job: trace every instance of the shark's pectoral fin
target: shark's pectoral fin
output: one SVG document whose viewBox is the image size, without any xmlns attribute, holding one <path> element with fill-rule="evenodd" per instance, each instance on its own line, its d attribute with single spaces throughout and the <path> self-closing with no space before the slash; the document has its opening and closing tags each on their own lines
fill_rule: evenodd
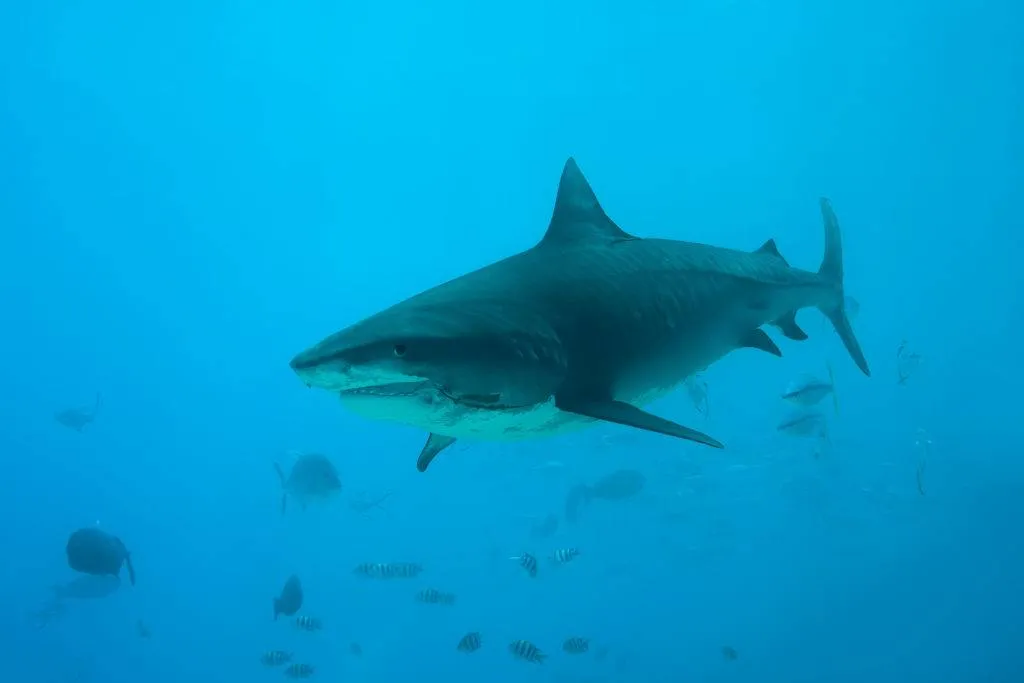
<svg viewBox="0 0 1024 683">
<path fill-rule="evenodd" d="M 417 470 L 420 472 L 425 472 L 435 457 L 443 450 L 455 443 L 457 438 L 430 433 L 417 460 Z"/>
<path fill-rule="evenodd" d="M 760 328 L 756 328 L 749 332 L 741 338 L 739 346 L 742 348 L 751 348 L 761 350 L 772 354 L 779 357 L 782 357 L 782 352 L 770 337 Z"/>
<path fill-rule="evenodd" d="M 792 340 L 801 341 L 805 340 L 809 337 L 806 332 L 800 328 L 795 319 L 796 312 L 794 311 L 784 315 L 772 323 L 775 326 L 788 338 Z"/>
<path fill-rule="evenodd" d="M 698 431 L 688 428 L 666 419 L 656 416 L 625 402 L 610 400 L 592 400 L 577 398 L 564 398 L 558 397 L 555 404 L 560 410 L 596 419 L 701 443 L 718 448 L 723 448 L 723 444 L 711 437 Z"/>
</svg>

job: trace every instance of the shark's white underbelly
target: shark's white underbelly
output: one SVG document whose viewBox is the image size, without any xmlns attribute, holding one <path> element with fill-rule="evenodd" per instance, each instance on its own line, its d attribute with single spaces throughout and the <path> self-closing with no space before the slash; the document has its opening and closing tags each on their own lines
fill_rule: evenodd
<svg viewBox="0 0 1024 683">
<path fill-rule="evenodd" d="M 430 432 L 460 439 L 482 441 L 515 441 L 576 431 L 596 423 L 595 419 L 566 412 L 557 408 L 553 397 L 542 403 L 523 408 L 495 410 L 464 407 L 436 395 L 429 401 L 414 397 L 390 398 L 342 395 L 342 402 L 349 410 L 371 419 L 384 420 L 418 427 Z M 684 356 L 657 359 L 629 373 L 615 390 L 615 398 L 642 407 L 671 393 L 691 374 L 700 368 L 693 366 L 700 360 L 689 352 Z"/>
</svg>

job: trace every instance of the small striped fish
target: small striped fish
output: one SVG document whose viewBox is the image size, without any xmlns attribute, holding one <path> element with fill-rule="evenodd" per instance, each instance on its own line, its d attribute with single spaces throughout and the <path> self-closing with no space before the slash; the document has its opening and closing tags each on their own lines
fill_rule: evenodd
<svg viewBox="0 0 1024 683">
<path fill-rule="evenodd" d="M 363 577 L 379 579 L 414 578 L 420 574 L 423 570 L 422 566 L 415 563 L 364 563 L 357 566 L 354 571 L 355 574 Z"/>
<path fill-rule="evenodd" d="M 419 602 L 430 604 L 448 605 L 452 605 L 456 602 L 456 597 L 454 593 L 445 592 L 432 588 L 428 588 L 422 590 L 417 593 L 416 598 Z"/>
<path fill-rule="evenodd" d="M 573 637 L 566 639 L 563 643 L 562 648 L 566 653 L 573 654 L 581 654 L 586 653 L 589 649 L 589 639 L 580 637 Z"/>
<path fill-rule="evenodd" d="M 456 649 L 461 652 L 470 653 L 479 650 L 482 646 L 482 640 L 480 632 L 470 632 L 464 636 L 459 642 Z"/>
<path fill-rule="evenodd" d="M 310 632 L 315 631 L 320 631 L 323 627 L 322 622 L 317 618 L 306 616 L 300 616 L 295 619 L 295 624 L 299 629 Z"/>
<path fill-rule="evenodd" d="M 509 644 L 509 651 L 517 658 L 533 663 L 543 663 L 547 656 L 534 645 L 528 641 L 524 640 L 516 640 Z"/>
<path fill-rule="evenodd" d="M 285 676 L 294 679 L 301 679 L 310 678 L 314 673 L 315 669 L 311 665 L 302 663 L 296 663 L 290 665 L 284 672 Z"/>
<path fill-rule="evenodd" d="M 267 666 L 280 666 L 291 661 L 293 655 L 288 652 L 276 650 L 265 652 L 261 657 L 261 663 Z"/>
<path fill-rule="evenodd" d="M 531 578 L 536 578 L 538 570 L 538 564 L 536 558 L 529 553 L 525 552 L 520 555 L 509 558 L 509 559 L 518 561 L 520 565 L 524 568 Z"/>
<path fill-rule="evenodd" d="M 550 559 L 556 564 L 565 564 L 570 562 L 580 555 L 580 552 L 577 548 L 572 547 L 555 550 Z"/>
</svg>

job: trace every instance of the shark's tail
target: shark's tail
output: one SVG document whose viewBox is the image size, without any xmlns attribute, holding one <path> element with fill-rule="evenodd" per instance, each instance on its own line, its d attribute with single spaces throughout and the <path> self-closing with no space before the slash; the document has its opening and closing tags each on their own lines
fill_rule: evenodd
<svg viewBox="0 0 1024 683">
<path fill-rule="evenodd" d="M 819 307 L 832 324 L 851 357 L 865 375 L 870 376 L 869 366 L 854 332 L 845 308 L 845 297 L 843 291 L 843 263 L 841 233 L 838 221 L 828 199 L 821 197 L 820 204 L 825 232 L 825 251 L 818 275 L 828 284 L 837 290 L 832 305 Z"/>
</svg>

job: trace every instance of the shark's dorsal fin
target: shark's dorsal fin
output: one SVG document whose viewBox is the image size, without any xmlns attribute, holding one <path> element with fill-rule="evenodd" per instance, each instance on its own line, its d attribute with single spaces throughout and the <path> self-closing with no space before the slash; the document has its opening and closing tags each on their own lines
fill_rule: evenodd
<svg viewBox="0 0 1024 683">
<path fill-rule="evenodd" d="M 780 252 L 774 239 L 769 239 L 753 253 L 771 255 L 777 257 L 788 265 L 788 263 Z"/>
<path fill-rule="evenodd" d="M 582 242 L 603 242 L 638 239 L 619 228 L 605 213 L 593 190 L 571 156 L 566 162 L 560 179 L 553 212 L 548 228 L 539 246 L 564 245 Z"/>
</svg>

